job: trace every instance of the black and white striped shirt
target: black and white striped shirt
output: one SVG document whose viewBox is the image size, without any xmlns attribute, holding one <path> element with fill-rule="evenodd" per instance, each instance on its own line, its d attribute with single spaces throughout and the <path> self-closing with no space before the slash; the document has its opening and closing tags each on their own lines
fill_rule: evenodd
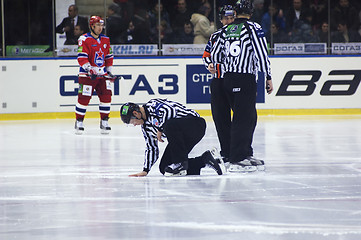
<svg viewBox="0 0 361 240">
<path fill-rule="evenodd" d="M 225 26 L 223 26 L 223 27 L 219 29 L 211 35 L 207 44 L 205 48 L 204 53 L 202 57 L 203 62 L 207 70 L 208 70 L 208 65 L 212 63 L 211 56 L 211 50 L 213 45 L 215 44 L 219 37 L 222 32 L 222 29 L 227 27 Z M 223 78 L 224 72 L 224 68 L 223 64 L 214 64 L 214 66 L 217 72 L 214 75 L 215 78 Z"/>
<path fill-rule="evenodd" d="M 271 72 L 267 49 L 267 43 L 264 32 L 259 24 L 241 18 L 237 18 L 233 23 L 222 29 L 220 36 L 217 41 L 212 47 L 211 52 L 211 59 L 214 64 L 220 64 L 224 62 L 225 72 L 248 73 L 256 75 L 258 71 L 266 73 L 266 79 L 271 79 Z M 246 24 L 249 28 L 247 29 Z"/>
<path fill-rule="evenodd" d="M 148 172 L 157 160 L 159 156 L 159 152 L 157 136 L 157 131 L 163 132 L 164 128 L 164 124 L 170 119 L 175 118 L 182 118 L 190 116 L 200 117 L 198 113 L 191 109 L 188 109 L 183 105 L 177 102 L 166 100 L 168 99 L 153 99 L 144 105 L 143 105 L 146 115 L 146 120 L 142 126 L 142 130 L 145 140 L 146 144 L 145 157 L 143 169 L 144 171 Z"/>
</svg>

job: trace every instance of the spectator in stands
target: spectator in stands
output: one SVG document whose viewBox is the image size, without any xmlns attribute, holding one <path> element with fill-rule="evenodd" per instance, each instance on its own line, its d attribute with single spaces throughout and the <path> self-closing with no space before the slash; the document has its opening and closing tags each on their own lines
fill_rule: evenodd
<svg viewBox="0 0 361 240">
<path fill-rule="evenodd" d="M 172 33 L 168 26 L 168 23 L 164 20 L 162 20 L 160 24 L 161 25 L 157 24 L 156 28 L 152 28 L 151 31 L 151 36 L 150 36 L 152 44 L 153 43 L 159 43 L 159 37 L 161 43 L 171 43 L 172 41 Z"/>
<path fill-rule="evenodd" d="M 292 0 L 293 2 L 292 6 L 286 13 L 286 32 L 290 34 L 291 32 L 295 30 L 294 24 L 298 21 L 302 20 L 300 21 L 306 22 L 306 15 L 310 16 L 309 15 L 311 14 L 311 10 L 305 6 L 303 4 L 302 0 Z M 300 25 L 300 23 L 297 24 Z"/>
<path fill-rule="evenodd" d="M 113 0 L 113 2 L 117 4 L 120 8 L 120 10 L 119 15 L 121 16 L 124 23 L 128 23 L 130 21 L 134 14 L 134 6 L 141 6 L 145 9 L 148 9 L 147 4 L 148 1 L 146 0 Z"/>
<path fill-rule="evenodd" d="M 166 9 L 169 14 L 170 12 L 170 18 L 171 16 L 174 12 L 174 11 L 177 7 L 178 0 L 161 0 L 161 1 L 163 4 L 164 9 Z M 152 0 L 154 2 L 159 0 Z"/>
<path fill-rule="evenodd" d="M 197 12 L 202 5 L 206 2 L 208 2 L 208 0 L 189 0 L 187 1 L 188 7 L 192 13 Z"/>
<path fill-rule="evenodd" d="M 83 35 L 85 32 L 86 34 L 85 30 L 82 25 L 76 25 L 74 29 L 74 35 L 77 40 L 81 35 Z"/>
<path fill-rule="evenodd" d="M 74 28 L 74 38 L 70 39 L 69 40 L 66 45 L 77 45 L 78 43 L 78 41 L 77 41 L 80 36 L 85 33 L 85 32 L 82 25 L 76 25 Z"/>
<path fill-rule="evenodd" d="M 192 13 L 190 10 L 188 10 L 186 1 L 184 0 L 178 0 L 178 2 L 174 13 L 172 14 L 171 15 L 171 26 L 174 32 L 183 32 L 184 26 L 185 23 L 190 20 Z"/>
<path fill-rule="evenodd" d="M 126 29 L 126 25 L 123 20 L 120 14 L 120 10 L 121 10 L 118 4 L 114 3 L 113 3 L 108 6 L 106 26 L 106 31 L 107 35 L 110 39 L 110 43 L 113 44 L 120 43 L 121 41 L 121 35 Z"/>
<path fill-rule="evenodd" d="M 292 6 L 293 2 L 292 0 L 273 0 L 273 4 L 277 4 L 279 9 L 281 9 L 286 13 L 287 13 L 286 11 Z M 267 5 L 267 3 L 271 4 L 271 1 L 270 0 L 266 0 L 265 5 Z"/>
<path fill-rule="evenodd" d="M 128 27 L 121 35 L 121 43 L 132 44 L 136 43 L 135 42 L 134 36 L 135 34 L 135 27 L 133 23 L 133 21 L 130 21 L 128 25 Z"/>
<path fill-rule="evenodd" d="M 254 0 L 254 10 L 251 19 L 252 21 L 256 22 L 261 25 L 262 19 L 265 12 L 264 9 L 264 0 Z"/>
<path fill-rule="evenodd" d="M 208 17 L 211 11 L 211 7 L 209 3 L 205 2 L 198 10 L 198 12 L 193 14 L 192 13 L 191 20 L 190 20 L 194 27 L 194 35 L 195 35 L 193 44 L 205 44 L 207 43 L 210 36 L 216 29 L 215 28 L 214 23 L 209 21 Z"/>
<path fill-rule="evenodd" d="M 324 22 L 321 24 L 321 28 L 318 33 L 318 38 L 319 42 L 323 43 L 327 43 L 327 45 L 328 47 L 330 42 L 329 35 L 329 26 L 328 22 Z"/>
<path fill-rule="evenodd" d="M 335 30 L 339 28 L 339 23 L 344 22 L 347 24 L 349 30 L 354 31 L 358 31 L 359 29 L 360 24 L 359 13 L 356 9 L 356 8 L 350 5 L 349 0 L 339 0 L 337 5 L 333 10 L 331 13 L 331 30 Z"/>
<path fill-rule="evenodd" d="M 304 13 L 304 18 L 299 20 L 295 20 L 292 30 L 289 34 L 290 40 L 293 43 L 301 43 L 318 42 L 317 34 L 314 33 L 311 23 L 312 21 L 312 13 L 308 11 Z"/>
<path fill-rule="evenodd" d="M 346 21 L 341 21 L 338 25 L 337 30 L 339 30 L 332 35 L 332 42 L 348 43 L 351 42 L 361 42 L 361 38 L 358 32 L 354 30 L 348 29 L 348 25 L 347 25 Z"/>
<path fill-rule="evenodd" d="M 311 23 L 314 29 L 319 29 L 323 23 L 324 22 L 328 20 L 328 0 L 310 0 L 310 8 L 312 12 L 313 20 L 313 22 Z"/>
<path fill-rule="evenodd" d="M 172 42 L 176 44 L 193 44 L 194 39 L 193 26 L 192 24 L 189 20 L 184 23 L 183 31 L 179 32 L 176 32 L 173 37 L 173 41 Z"/>
<path fill-rule="evenodd" d="M 274 5 L 269 5 L 268 12 L 263 15 L 261 22 L 262 29 L 263 29 L 266 35 L 269 34 L 271 25 L 271 22 L 276 23 L 279 29 L 279 31 L 285 31 L 286 23 L 285 16 L 284 18 L 282 9 L 279 9 L 277 4 L 275 3 L 272 4 Z"/>
<path fill-rule="evenodd" d="M 276 43 L 288 43 L 289 41 L 288 35 L 284 32 L 285 31 L 280 30 L 280 28 L 277 23 L 272 23 L 271 25 L 271 29 L 266 36 L 267 42 L 271 44 L 272 44 L 271 46 L 273 47 L 273 44 Z"/>
<path fill-rule="evenodd" d="M 160 19 L 161 23 L 163 20 L 167 25 L 167 29 L 171 31 L 171 28 L 169 15 L 167 11 L 163 8 L 163 4 L 161 3 L 156 2 L 153 8 L 148 12 L 150 24 L 151 29 L 156 29 L 159 24 L 159 12 L 160 14 Z"/>
<path fill-rule="evenodd" d="M 76 5 L 70 5 L 68 9 L 68 17 L 64 18 L 60 24 L 56 27 L 56 33 L 66 33 L 66 40 L 63 45 L 68 45 L 72 44 L 77 43 L 77 38 L 75 38 L 74 33 L 74 27 L 77 25 L 81 25 L 84 30 L 85 28 L 85 32 L 89 31 L 88 25 L 88 21 L 86 17 L 79 16 L 78 13 L 78 9 Z"/>
<path fill-rule="evenodd" d="M 136 10 L 135 14 L 132 20 L 132 22 L 134 25 L 133 43 L 138 44 L 147 44 L 151 43 L 150 37 L 151 33 L 150 29 L 150 24 L 148 12 L 144 9 L 136 9 Z"/>
</svg>

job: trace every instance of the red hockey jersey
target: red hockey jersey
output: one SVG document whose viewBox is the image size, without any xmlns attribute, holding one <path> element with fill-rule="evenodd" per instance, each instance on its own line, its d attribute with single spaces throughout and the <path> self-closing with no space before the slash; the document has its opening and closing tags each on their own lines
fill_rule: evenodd
<svg viewBox="0 0 361 240">
<path fill-rule="evenodd" d="M 79 75 L 86 75 L 88 70 L 89 66 L 99 75 L 103 75 L 107 72 L 106 67 L 111 67 L 113 64 L 113 55 L 112 50 L 110 45 L 110 41 L 108 37 L 100 33 L 99 39 L 95 39 L 89 32 L 79 37 L 78 42 L 78 55 L 77 59 L 80 66 Z"/>
</svg>

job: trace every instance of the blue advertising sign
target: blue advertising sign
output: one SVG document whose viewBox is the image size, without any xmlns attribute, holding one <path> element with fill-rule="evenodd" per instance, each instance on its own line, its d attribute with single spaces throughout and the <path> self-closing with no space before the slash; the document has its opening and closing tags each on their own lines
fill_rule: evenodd
<svg viewBox="0 0 361 240">
<path fill-rule="evenodd" d="M 206 69 L 204 65 L 188 65 L 186 66 L 187 88 L 187 94 L 186 95 L 187 103 L 210 103 L 210 85 L 212 78 L 213 80 L 213 75 Z"/>
<path fill-rule="evenodd" d="M 187 65 L 186 67 L 187 87 L 186 100 L 188 104 L 197 103 L 210 103 L 210 96 L 211 92 L 210 88 L 210 84 L 214 76 L 206 69 L 204 65 Z M 263 73 L 258 73 L 257 92 L 257 103 L 265 103 L 265 77 Z"/>
</svg>

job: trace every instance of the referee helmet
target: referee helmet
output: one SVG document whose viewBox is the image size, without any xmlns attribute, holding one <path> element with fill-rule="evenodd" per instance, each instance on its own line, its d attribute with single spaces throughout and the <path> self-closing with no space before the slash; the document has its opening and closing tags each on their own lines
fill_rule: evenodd
<svg viewBox="0 0 361 240">
<path fill-rule="evenodd" d="M 235 10 L 237 14 L 244 14 L 251 15 L 253 11 L 253 4 L 251 0 L 238 0 L 236 3 Z"/>
<path fill-rule="evenodd" d="M 122 105 L 122 107 L 120 109 L 120 115 L 121 119 L 125 124 L 129 124 L 131 119 L 135 119 L 134 114 L 133 116 L 133 111 L 141 112 L 140 111 L 140 109 L 138 105 L 134 103 L 129 102 Z"/>
<path fill-rule="evenodd" d="M 229 5 L 224 5 L 220 10 L 219 14 L 219 18 L 221 19 L 226 16 L 234 16 L 234 10 L 233 6 Z"/>
</svg>

